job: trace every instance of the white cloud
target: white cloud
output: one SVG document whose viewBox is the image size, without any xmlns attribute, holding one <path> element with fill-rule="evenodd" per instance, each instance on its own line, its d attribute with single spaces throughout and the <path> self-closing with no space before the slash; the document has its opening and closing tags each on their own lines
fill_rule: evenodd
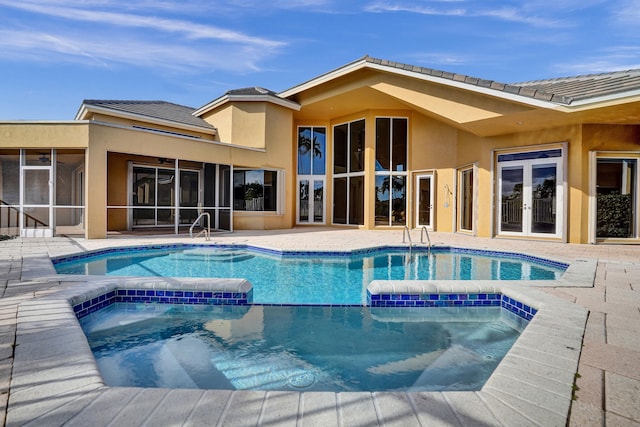
<svg viewBox="0 0 640 427">
<path fill-rule="evenodd" d="M 274 47 L 283 46 L 283 42 L 250 36 L 242 33 L 208 25 L 203 25 L 188 21 L 113 12 L 53 6 L 44 6 L 40 4 L 25 2 L 14 4 L 4 0 L 0 0 L 0 4 L 9 5 L 16 8 L 34 13 L 46 15 L 69 20 L 96 23 L 107 25 L 136 28 L 140 28 L 171 33 L 180 33 L 190 39 L 214 39 L 237 43 L 248 44 L 266 47 Z"/>
<path fill-rule="evenodd" d="M 538 27 L 555 27 L 567 25 L 557 19 L 552 19 L 545 17 L 543 13 L 545 9 L 527 7 L 527 3 L 519 4 L 518 2 L 518 7 L 514 6 L 504 6 L 496 8 L 487 8 L 483 2 L 472 3 L 461 0 L 453 0 L 449 1 L 443 0 L 438 0 L 418 3 L 414 2 L 400 1 L 380 1 L 369 4 L 365 7 L 365 11 L 372 12 L 402 12 L 429 15 L 472 17 L 489 17 L 508 22 L 522 23 Z M 446 7 L 444 8 L 440 5 L 448 3 L 461 3 L 461 7 Z"/>
<path fill-rule="evenodd" d="M 94 66 L 109 67 L 119 64 L 184 72 L 222 70 L 237 72 L 259 71 L 259 62 L 268 56 L 267 51 L 254 46 L 242 46 L 231 49 L 225 45 L 211 45 L 207 47 L 200 45 L 188 45 L 177 43 L 157 42 L 113 36 L 108 39 L 99 36 L 50 34 L 42 32 L 13 30 L 0 30 L 0 49 L 5 59 L 26 60 L 51 63 L 71 62 Z"/>
<path fill-rule="evenodd" d="M 365 6 L 364 10 L 368 12 L 403 12 L 429 15 L 463 16 L 467 14 L 467 10 L 463 8 L 438 8 L 431 6 L 419 5 L 412 3 L 379 1 Z"/>
<path fill-rule="evenodd" d="M 260 62 L 279 52 L 288 43 L 268 38 L 260 37 L 212 25 L 207 25 L 185 19 L 177 19 L 111 10 L 125 7 L 121 1 L 97 0 L 70 0 L 63 3 L 57 0 L 42 0 L 37 4 L 29 0 L 16 3 L 6 0 L 0 0 L 0 7 L 7 6 L 30 14 L 33 19 L 0 23 L 0 49 L 4 58 L 57 63 L 70 62 L 106 67 L 116 63 L 173 70 L 192 71 L 232 70 L 239 73 L 260 70 Z M 164 2 L 159 7 L 169 7 L 171 2 Z"/>
<path fill-rule="evenodd" d="M 640 46 L 620 46 L 616 47 L 612 47 L 602 50 L 600 55 L 591 57 L 579 62 L 573 62 L 557 64 L 552 68 L 559 73 L 572 75 L 581 74 L 601 73 L 615 71 L 634 69 L 640 69 Z"/>
<path fill-rule="evenodd" d="M 617 20 L 618 21 L 625 24 L 630 24 L 634 26 L 635 31 L 637 31 L 640 24 L 640 0 L 629 0 L 617 3 L 616 9 L 614 11 L 614 15 Z"/>
</svg>

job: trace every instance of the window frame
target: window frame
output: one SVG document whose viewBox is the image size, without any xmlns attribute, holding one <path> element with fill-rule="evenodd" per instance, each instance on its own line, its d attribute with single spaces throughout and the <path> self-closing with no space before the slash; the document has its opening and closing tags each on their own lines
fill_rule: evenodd
<svg viewBox="0 0 640 427">
<path fill-rule="evenodd" d="M 376 195 L 373 200 L 374 206 L 374 227 L 382 227 L 403 226 L 407 225 L 408 220 L 409 192 L 410 183 L 409 182 L 408 164 L 409 158 L 409 118 L 405 116 L 375 116 L 375 145 L 374 154 L 376 167 L 374 169 Z M 387 219 L 387 224 L 378 223 L 376 218 L 377 208 L 375 205 L 377 203 L 378 181 L 378 177 L 389 177 L 389 193 Z M 388 169 L 378 169 L 378 140 L 380 136 L 378 132 L 378 120 L 389 120 L 388 133 Z M 394 150 L 395 140 L 395 128 L 394 123 L 397 121 L 405 121 L 404 131 L 405 137 L 404 146 L 405 150 L 404 155 L 403 169 L 400 171 L 393 167 L 396 159 Z M 404 212 L 402 221 L 395 221 L 396 216 L 393 204 L 393 182 L 398 178 L 404 178 Z"/>
<path fill-rule="evenodd" d="M 478 166 L 476 162 L 456 169 L 456 231 L 467 234 L 476 235 L 477 229 L 477 202 L 478 180 Z M 468 172 L 472 172 L 471 183 L 472 186 L 469 205 L 472 210 L 470 216 L 471 228 L 463 228 L 462 225 L 463 205 L 465 197 L 464 196 L 465 189 L 463 175 Z"/>
<path fill-rule="evenodd" d="M 354 123 L 363 122 L 363 130 L 364 134 L 361 155 L 364 156 L 366 149 L 366 118 L 364 117 L 349 121 L 335 124 L 332 127 L 332 159 L 331 163 L 332 181 L 332 197 L 333 207 L 331 211 L 331 224 L 341 226 L 363 226 L 365 221 L 364 214 L 364 184 L 366 168 L 365 157 L 362 158 L 362 170 L 353 171 L 351 166 L 353 157 L 352 148 L 352 126 Z M 335 173 L 336 161 L 336 128 L 347 125 L 347 129 L 346 172 Z M 335 223 L 336 201 L 336 180 L 346 179 L 346 199 L 344 200 L 345 208 L 345 223 Z M 362 223 L 351 222 L 352 217 L 358 213 L 353 211 L 356 207 L 352 198 L 351 190 L 353 186 L 359 184 L 360 176 L 363 182 L 362 205 L 360 208 L 362 213 Z"/>
<path fill-rule="evenodd" d="M 237 167 L 232 169 L 232 208 L 233 212 L 248 212 L 253 213 L 260 212 L 282 214 L 282 186 L 283 177 L 282 170 L 269 168 L 239 168 Z M 245 209 L 236 208 L 236 174 L 243 173 L 245 178 L 244 183 L 246 183 L 246 172 L 262 172 L 262 195 L 263 201 L 262 203 L 263 209 L 246 209 L 246 201 L 245 204 Z M 265 172 L 269 172 L 273 173 L 273 182 L 271 183 L 274 193 L 272 203 L 274 209 L 265 209 L 266 200 L 265 193 Z M 245 198 L 242 200 L 246 200 L 246 191 L 245 191 Z M 256 198 L 250 199 L 255 200 Z"/>
</svg>

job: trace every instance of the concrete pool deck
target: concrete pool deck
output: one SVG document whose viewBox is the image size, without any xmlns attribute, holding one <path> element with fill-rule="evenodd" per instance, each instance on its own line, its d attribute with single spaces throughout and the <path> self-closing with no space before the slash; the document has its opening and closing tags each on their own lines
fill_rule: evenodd
<svg viewBox="0 0 640 427">
<path fill-rule="evenodd" d="M 203 239 L 163 236 L 129 236 L 102 240 L 68 239 L 18 239 L 0 242 L 0 381 L 1 386 L 0 405 L 7 425 L 22 425 L 30 420 L 32 425 L 92 422 L 96 425 L 139 425 L 145 422 L 149 425 L 201 425 L 205 419 L 208 424 L 241 425 L 419 425 L 433 421 L 441 425 L 506 425 L 507 414 L 523 414 L 521 425 L 564 425 L 564 420 L 542 411 L 535 420 L 536 396 L 517 396 L 517 385 L 508 396 L 486 393 L 421 393 L 409 398 L 403 393 L 366 394 L 354 393 L 343 394 L 336 400 L 333 393 L 315 393 L 302 397 L 294 393 L 237 392 L 115 388 L 104 388 L 90 360 L 69 356 L 69 368 L 63 379 L 49 376 L 51 359 L 41 354 L 43 342 L 28 343 L 28 336 L 59 321 L 59 335 L 46 344 L 54 353 L 56 347 L 82 345 L 83 337 L 63 333 L 66 326 L 61 319 L 66 307 L 48 303 L 44 308 L 41 298 L 77 284 L 61 277 L 52 277 L 50 264 L 41 261 L 43 256 L 57 256 L 108 247 L 168 243 L 204 243 Z M 640 246 L 610 245 L 573 245 L 515 240 L 475 238 L 457 234 L 431 233 L 433 245 L 520 252 L 564 262 L 589 260 L 597 265 L 593 287 L 544 287 L 524 294 L 534 295 L 541 290 L 551 296 L 537 295 L 553 305 L 558 298 L 569 303 L 568 313 L 589 312 L 579 357 L 575 396 L 570 405 L 569 425 L 640 425 Z M 377 245 L 398 245 L 402 240 L 402 231 L 368 231 L 330 228 L 298 228 L 284 231 L 240 232 L 212 236 L 212 243 L 249 244 L 276 249 L 305 250 L 348 250 Z M 523 389 L 531 382 L 546 383 L 550 389 L 558 385 L 544 373 L 532 372 L 532 379 L 523 378 Z M 552 338 L 548 348 L 541 351 L 551 355 L 567 350 L 554 347 Z M 43 393 L 43 384 L 48 386 L 52 394 Z M 413 234 L 413 241 L 420 240 L 417 229 Z M 55 384 L 63 383 L 67 384 L 56 392 Z M 531 354 L 532 349 L 525 347 L 518 349 Z M 534 357 L 524 353 L 515 357 Z M 327 407 L 337 408 L 331 414 Z"/>
</svg>

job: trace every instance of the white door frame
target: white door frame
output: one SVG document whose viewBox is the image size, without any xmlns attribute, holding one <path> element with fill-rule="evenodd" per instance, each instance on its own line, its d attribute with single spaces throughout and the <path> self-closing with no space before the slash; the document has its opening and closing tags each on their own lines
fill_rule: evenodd
<svg viewBox="0 0 640 427">
<path fill-rule="evenodd" d="M 321 225 L 326 224 L 326 175 L 301 175 L 297 177 L 296 196 L 296 224 L 310 224 Z M 307 221 L 300 220 L 300 209 L 301 205 L 300 200 L 300 185 L 303 181 L 307 181 L 309 186 L 308 203 L 308 217 Z M 322 221 L 315 221 L 315 205 L 314 190 L 316 182 L 321 182 L 323 187 L 322 202 Z"/>
<path fill-rule="evenodd" d="M 435 174 L 432 172 L 423 172 L 415 175 L 414 219 L 414 223 L 416 227 L 426 226 L 429 231 L 434 231 L 434 212 L 435 202 L 434 204 Z M 419 219 L 420 217 L 420 181 L 424 179 L 429 179 L 430 194 L 430 198 L 429 202 L 430 206 L 429 220 L 429 224 L 421 224 Z"/>
<path fill-rule="evenodd" d="M 498 162 L 497 173 L 497 198 L 496 202 L 497 216 L 497 229 L 499 235 L 512 236 L 541 237 L 562 238 L 564 234 L 564 196 L 563 157 L 553 157 L 551 158 L 529 159 Z M 533 200 L 532 175 L 533 169 L 537 166 L 543 166 L 546 165 L 552 165 L 556 167 L 556 183 L 555 222 L 556 228 L 555 233 L 536 233 L 532 231 L 532 198 Z M 510 231 L 504 231 L 501 229 L 502 183 L 502 170 L 512 168 L 522 168 L 523 175 L 522 184 L 522 231 L 518 232 Z"/>
<path fill-rule="evenodd" d="M 23 148 L 20 157 L 20 185 L 19 183 L 20 193 L 19 198 L 20 204 L 19 227 L 21 237 L 53 237 L 53 228 L 54 220 L 53 211 L 54 197 L 53 168 L 52 164 L 56 161 L 50 149 L 50 164 L 46 166 L 29 166 L 24 164 L 24 159 L 26 154 Z M 36 171 L 38 170 L 44 170 L 48 171 L 48 185 L 49 193 L 48 204 L 44 205 L 25 204 L 25 171 Z M 30 208 L 48 208 L 48 221 L 49 223 L 47 228 L 28 228 L 25 222 L 25 216 Z"/>
</svg>

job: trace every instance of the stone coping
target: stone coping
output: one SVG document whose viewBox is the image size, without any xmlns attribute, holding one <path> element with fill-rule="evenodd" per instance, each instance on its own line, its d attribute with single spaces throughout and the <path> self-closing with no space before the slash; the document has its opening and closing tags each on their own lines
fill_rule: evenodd
<svg viewBox="0 0 640 427">
<path fill-rule="evenodd" d="M 73 298 L 95 292 L 122 281 L 129 283 L 167 283 L 167 287 L 182 286 L 182 279 L 141 278 L 129 279 L 82 276 L 74 278 L 78 283 L 67 284 L 53 294 L 20 303 L 18 310 L 15 354 L 6 425 L 15 426 L 31 423 L 35 425 L 122 425 L 176 425 L 374 425 L 393 424 L 406 426 L 435 424 L 504 426 L 523 425 L 564 426 L 567 421 L 588 310 L 530 287 L 502 282 L 481 283 L 454 281 L 430 282 L 424 285 L 437 292 L 463 292 L 473 286 L 475 291 L 498 292 L 536 308 L 537 313 L 481 390 L 476 392 L 377 392 L 371 393 L 289 392 L 165 389 L 109 387 L 104 384 L 89 346 L 71 306 Z M 406 286 L 401 283 L 387 284 L 379 281 L 381 286 Z"/>
</svg>

